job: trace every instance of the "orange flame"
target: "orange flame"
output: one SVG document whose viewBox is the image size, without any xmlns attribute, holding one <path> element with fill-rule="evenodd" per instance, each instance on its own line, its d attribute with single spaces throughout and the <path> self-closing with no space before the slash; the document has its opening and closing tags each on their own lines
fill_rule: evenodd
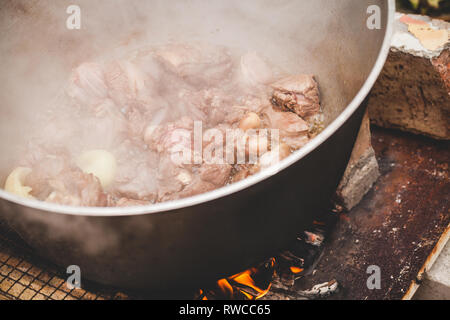
<svg viewBox="0 0 450 320">
<path fill-rule="evenodd" d="M 254 268 L 252 268 L 234 276 L 230 277 L 230 279 L 239 284 L 241 284 L 251 288 L 255 290 L 258 294 L 254 299 L 259 299 L 266 295 L 270 290 L 271 286 L 271 284 L 269 284 L 268 288 L 264 290 L 264 289 L 259 288 L 255 283 L 252 277 L 252 275 L 258 271 Z M 242 292 L 245 290 L 239 290 Z"/>
<path fill-rule="evenodd" d="M 290 269 L 293 274 L 297 274 L 303 272 L 304 269 L 292 266 L 291 265 Z"/>
<path fill-rule="evenodd" d="M 255 297 L 256 300 L 261 299 L 263 297 L 270 291 L 272 285 L 271 282 L 266 290 L 265 290 L 259 295 Z"/>
<path fill-rule="evenodd" d="M 272 268 L 276 267 L 275 266 L 276 259 L 275 258 L 271 258 L 270 263 L 270 267 Z"/>
<path fill-rule="evenodd" d="M 243 290 L 239 289 L 239 290 L 242 294 L 246 296 L 247 299 L 252 300 L 255 298 L 250 294 Z"/>
<path fill-rule="evenodd" d="M 228 294 L 231 297 L 233 297 L 233 288 L 228 281 L 229 280 L 223 279 L 222 279 L 218 281 L 217 284 L 224 294 Z"/>
<path fill-rule="evenodd" d="M 201 297 L 201 300 L 208 300 L 208 298 L 207 298 L 205 294 L 204 296 L 204 292 L 201 288 L 199 291 L 199 297 Z"/>
<path fill-rule="evenodd" d="M 239 292 L 243 295 L 250 300 L 255 300 L 259 299 L 263 297 L 270 291 L 272 284 L 269 284 L 265 290 L 257 286 L 253 278 L 253 276 L 260 271 L 256 268 L 252 268 L 240 273 L 232 276 L 226 279 L 222 279 L 217 281 L 217 285 L 221 292 L 232 299 L 235 298 L 235 293 Z M 253 289 L 257 294 L 248 292 L 245 288 L 239 288 L 236 284 L 242 285 L 249 288 Z M 275 266 L 275 258 L 272 258 L 269 262 L 269 266 L 272 271 Z M 200 296 L 202 300 L 208 300 L 206 296 L 203 292 L 203 290 L 200 290 Z"/>
</svg>

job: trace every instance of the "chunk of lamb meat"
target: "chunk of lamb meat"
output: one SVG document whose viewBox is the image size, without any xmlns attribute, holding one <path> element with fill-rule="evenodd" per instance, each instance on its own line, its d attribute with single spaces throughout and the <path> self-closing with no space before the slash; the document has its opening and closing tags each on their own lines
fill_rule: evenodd
<svg viewBox="0 0 450 320">
<path fill-rule="evenodd" d="M 194 127 L 194 121 L 186 116 L 174 122 L 170 122 L 158 125 L 150 124 L 145 131 L 144 140 L 147 144 L 149 149 L 159 154 L 159 160 L 157 176 L 157 183 L 158 187 L 157 196 L 158 201 L 166 201 L 180 198 L 179 194 L 185 186 L 192 182 L 193 176 L 190 163 L 194 158 L 186 159 L 178 159 L 174 157 L 180 155 L 181 150 L 185 150 L 187 155 L 193 156 L 192 150 L 193 148 L 192 140 Z"/>
<path fill-rule="evenodd" d="M 309 130 L 309 126 L 307 122 L 294 113 L 290 112 L 285 112 L 276 110 L 271 106 L 267 106 L 263 112 L 263 122 L 265 122 L 265 127 L 273 129 L 278 129 L 280 134 L 280 140 L 288 145 L 293 149 L 298 149 L 302 147 L 309 142 L 308 132 Z"/>
<path fill-rule="evenodd" d="M 284 159 L 291 154 L 291 149 L 286 143 L 281 143 L 280 145 L 265 153 L 258 160 L 257 164 L 236 165 L 232 173 L 232 182 L 234 183 L 245 179 L 252 175 L 257 173 L 262 170 L 266 169 Z"/>
<path fill-rule="evenodd" d="M 204 181 L 214 184 L 217 188 L 223 186 L 229 181 L 232 168 L 229 164 L 208 164 L 204 163 L 198 170 L 199 177 Z"/>
<path fill-rule="evenodd" d="M 248 95 L 240 99 L 233 99 L 230 93 L 220 89 L 213 88 L 192 92 L 194 91 L 182 90 L 180 94 L 181 101 L 180 106 L 187 112 L 186 115 L 198 120 L 203 120 L 207 127 L 218 127 L 225 124 L 237 126 L 249 111 L 256 112 L 260 112 L 264 107 L 265 101 L 267 101 L 267 97 L 261 98 Z"/>
<path fill-rule="evenodd" d="M 109 126 L 109 132 L 105 130 L 105 135 L 114 135 L 113 133 L 120 134 L 126 138 L 142 140 L 144 131 L 151 119 L 157 118 L 158 112 L 150 109 L 138 102 L 133 101 L 128 104 L 125 110 L 120 110 L 111 99 L 107 99 L 95 109 L 95 118 L 91 118 L 86 121 L 88 122 L 92 119 L 99 127 L 103 126 L 104 127 Z M 94 127 L 92 131 L 98 131 Z"/>
<path fill-rule="evenodd" d="M 64 205 L 83 206 L 107 206 L 109 197 L 104 191 L 98 178 L 90 174 L 85 173 L 79 168 L 72 163 L 70 155 L 65 148 L 60 148 L 38 145 L 31 145 L 25 164 L 33 169 L 26 179 L 26 185 L 32 186 L 32 195 L 39 199 Z"/>
<path fill-rule="evenodd" d="M 137 143 L 134 141 L 126 140 L 114 151 L 117 159 L 117 175 L 111 188 L 114 195 L 118 198 L 122 198 L 135 199 L 153 202 L 157 200 L 157 193 L 158 183 L 156 178 L 158 170 L 159 156 L 153 151 L 149 150 L 145 150 L 143 143 Z"/>
<path fill-rule="evenodd" d="M 230 106 L 234 104 L 229 94 L 223 90 L 215 88 L 210 88 L 197 91 L 193 91 L 182 89 L 179 93 L 180 102 L 178 107 L 182 109 L 181 113 L 184 111 L 185 116 L 188 116 L 194 119 L 204 121 L 209 127 L 218 125 L 226 121 L 227 116 L 230 111 Z"/>
<path fill-rule="evenodd" d="M 33 168 L 31 172 L 26 178 L 26 185 L 32 187 L 32 194 L 35 198 L 43 200 L 46 199 L 53 190 L 48 181 L 51 180 L 63 173 L 67 169 L 69 156 L 66 151 L 67 150 L 53 149 L 51 154 L 48 148 L 40 145 L 30 144 L 26 159 L 22 165 L 26 167 Z"/>
<path fill-rule="evenodd" d="M 260 85 L 264 85 L 269 83 L 273 81 L 274 75 L 272 70 L 270 67 L 260 56 L 253 52 L 249 52 L 241 57 L 240 64 L 240 80 L 246 85 L 252 87 Z"/>
<path fill-rule="evenodd" d="M 183 117 L 176 121 L 158 125 L 151 124 L 145 129 L 144 136 L 144 141 L 146 142 L 150 149 L 161 153 L 165 152 L 169 154 L 173 152 L 177 152 L 184 148 L 188 149 L 192 149 L 192 142 L 194 126 L 194 122 L 191 118 Z"/>
<path fill-rule="evenodd" d="M 204 164 L 199 168 L 197 168 L 197 173 L 194 177 L 191 183 L 186 186 L 180 194 L 180 198 L 192 196 L 208 192 L 216 189 L 222 187 L 227 184 L 230 179 L 232 169 L 231 165 L 225 164 Z"/>
<path fill-rule="evenodd" d="M 226 114 L 224 119 L 224 123 L 230 125 L 234 128 L 238 127 L 240 123 L 249 113 L 253 113 L 258 114 L 262 112 L 267 106 L 266 99 L 259 98 L 248 96 L 242 99 L 241 99 L 239 104 L 233 104 L 229 105 L 226 109 Z"/>
<path fill-rule="evenodd" d="M 143 139 L 143 135 L 146 128 L 148 124 L 154 113 L 150 111 L 144 111 L 137 107 L 132 106 L 126 115 L 128 132 L 128 136 L 131 138 Z"/>
<path fill-rule="evenodd" d="M 157 58 L 161 61 L 166 68 L 177 75 L 191 85 L 198 87 L 212 86 L 221 82 L 228 78 L 231 74 L 232 60 L 230 56 L 224 48 L 217 46 L 202 44 L 170 44 L 156 49 L 155 54 Z"/>
<path fill-rule="evenodd" d="M 183 198 L 193 196 L 211 191 L 217 188 L 213 183 L 205 181 L 197 177 L 196 178 L 178 194 L 177 193 L 177 198 Z"/>
<path fill-rule="evenodd" d="M 66 91 L 67 91 L 68 96 L 74 99 L 81 105 L 96 106 L 108 97 L 108 87 L 107 87 L 103 70 L 102 65 L 95 63 L 84 63 L 72 71 L 71 78 Z"/>
<path fill-rule="evenodd" d="M 161 157 L 159 165 L 158 178 L 158 201 L 165 201 L 178 199 L 180 197 L 179 194 L 183 189 L 187 185 L 191 183 L 193 179 L 193 175 L 191 171 L 180 166 L 176 164 L 172 161 L 169 156 L 166 155 Z"/>
<path fill-rule="evenodd" d="M 284 78 L 272 84 L 273 91 L 272 101 L 274 105 L 282 109 L 294 112 L 301 117 L 307 119 L 317 114 L 320 110 L 319 92 L 317 83 L 312 75 L 297 75 Z"/>
<path fill-rule="evenodd" d="M 67 94 L 82 106 L 94 112 L 97 118 L 105 114 L 105 110 L 111 115 L 115 113 L 114 118 L 120 118 L 120 112 L 134 123 L 134 119 L 138 113 L 141 114 L 149 110 L 152 106 L 157 104 L 153 96 L 153 91 L 150 87 L 153 82 L 133 64 L 127 61 L 113 61 L 105 64 L 91 63 L 86 63 L 81 65 L 72 72 L 72 77 L 67 90 Z"/>
<path fill-rule="evenodd" d="M 206 112 L 208 107 L 207 102 L 207 98 L 204 91 L 200 91 L 196 92 L 185 89 L 181 89 L 178 93 L 178 100 L 174 102 L 175 112 L 180 115 L 187 118 L 192 118 L 198 121 L 206 121 L 208 117 Z"/>
<path fill-rule="evenodd" d="M 165 136 L 159 139 L 160 160 L 159 164 L 158 181 L 158 201 L 164 201 L 173 200 L 198 194 L 210 191 L 223 186 L 229 181 L 231 169 L 231 166 L 226 164 L 210 164 L 204 163 L 200 166 L 192 164 L 191 162 L 181 163 L 176 159 L 174 159 L 171 150 L 174 146 L 173 142 L 180 143 L 183 148 L 192 148 L 191 140 L 185 141 L 174 140 L 172 135 L 181 128 L 175 129 L 174 124 L 170 124 L 170 130 L 165 132 Z M 177 150 L 179 150 L 179 144 Z"/>
<path fill-rule="evenodd" d="M 114 194 L 124 197 L 143 200 L 151 202 L 155 202 L 157 198 L 157 182 L 155 178 L 157 172 L 151 166 L 146 163 L 137 163 L 135 167 L 128 166 L 128 168 L 124 168 L 125 172 L 121 172 L 120 176 L 116 180 L 116 186 L 113 190 Z"/>
<path fill-rule="evenodd" d="M 248 96 L 243 99 L 243 104 L 248 110 L 252 112 L 259 113 L 268 105 L 269 96 L 267 95 L 261 95 L 263 96 L 256 97 L 252 96 Z"/>
<path fill-rule="evenodd" d="M 235 165 L 232 171 L 231 175 L 232 177 L 230 182 L 235 183 L 245 179 L 259 171 L 259 167 L 256 165 L 252 164 L 244 164 L 242 165 Z"/>
<path fill-rule="evenodd" d="M 84 173 L 80 170 L 72 169 L 74 170 L 67 171 L 60 175 L 55 179 L 49 181 L 49 184 L 52 189 L 52 191 L 45 201 L 64 205 L 77 206 L 104 207 L 108 205 L 108 195 L 104 193 L 99 180 L 93 175 Z"/>
<path fill-rule="evenodd" d="M 129 122 L 124 114 L 120 112 L 115 104 L 109 99 L 107 99 L 94 108 L 93 112 L 84 114 L 77 120 L 76 127 L 77 131 L 73 134 L 79 138 L 79 148 L 86 148 L 90 146 L 94 149 L 100 140 L 103 146 L 112 146 L 116 144 L 117 139 L 122 139 L 122 137 L 127 135 L 129 130 Z"/>
<path fill-rule="evenodd" d="M 130 103 L 134 103 L 139 102 L 144 105 L 151 101 L 152 92 L 150 86 L 151 82 L 146 75 L 138 69 L 136 65 L 128 61 L 114 61 L 107 63 L 104 67 L 104 75 L 106 84 L 108 88 L 108 93 L 110 97 L 116 104 L 119 108 L 127 110 Z"/>
</svg>

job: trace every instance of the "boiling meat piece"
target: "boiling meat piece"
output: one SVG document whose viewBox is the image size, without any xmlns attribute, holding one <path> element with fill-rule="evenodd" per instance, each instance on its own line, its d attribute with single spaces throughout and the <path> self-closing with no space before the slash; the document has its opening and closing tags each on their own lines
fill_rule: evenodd
<svg viewBox="0 0 450 320">
<path fill-rule="evenodd" d="M 108 195 L 104 193 L 99 180 L 91 174 L 85 174 L 80 170 L 75 169 L 64 172 L 54 179 L 49 181 L 49 185 L 52 189 L 52 191 L 46 199 L 47 202 L 50 202 L 64 205 L 77 206 L 81 206 L 100 207 L 107 206 L 108 202 Z"/>
<path fill-rule="evenodd" d="M 234 183 L 238 182 L 245 179 L 259 171 L 259 169 L 257 165 L 253 165 L 245 164 L 243 165 L 237 165 L 233 168 L 231 182 Z"/>
<path fill-rule="evenodd" d="M 122 168 L 124 169 L 117 181 L 116 187 L 114 189 L 113 193 L 125 197 L 143 200 L 151 202 L 155 202 L 157 198 L 157 183 L 155 178 L 156 174 L 156 170 L 154 170 L 144 163 L 139 163 L 136 167 L 132 168 L 129 165 L 128 168 Z"/>
<path fill-rule="evenodd" d="M 153 92 L 148 86 L 153 82 L 133 64 L 128 61 L 114 61 L 105 64 L 89 63 L 85 63 L 73 71 L 72 78 L 67 91 L 69 96 L 73 98 L 84 107 L 87 112 L 92 111 L 95 117 L 85 119 L 82 125 L 85 127 L 90 126 L 90 120 L 95 121 L 95 125 L 92 126 L 94 130 L 86 130 L 93 133 L 96 132 L 107 131 L 109 136 L 113 133 L 119 133 L 127 131 L 133 136 L 142 136 L 146 123 L 145 118 L 155 104 L 155 99 L 152 98 Z"/>
<path fill-rule="evenodd" d="M 194 178 L 193 165 L 192 167 L 194 153 L 192 139 L 193 139 L 194 121 L 186 116 L 177 121 L 167 123 L 157 126 L 149 126 L 146 130 L 145 141 L 151 150 L 158 152 L 160 156 L 157 179 L 158 183 L 158 201 L 165 201 L 177 199 L 181 197 L 181 193 L 185 187 L 193 183 Z M 189 158 L 183 159 L 181 151 L 185 153 Z"/>
<path fill-rule="evenodd" d="M 243 103 L 243 104 L 246 108 L 247 109 L 252 112 L 259 113 L 266 107 L 271 104 L 269 102 L 268 104 L 269 98 L 266 94 L 261 94 L 263 95 L 258 97 L 252 96 L 248 96 L 244 98 Z"/>
<path fill-rule="evenodd" d="M 283 112 L 275 109 L 271 106 L 269 106 L 264 109 L 263 113 L 264 117 L 265 127 L 279 130 L 280 140 L 288 145 L 293 149 L 298 149 L 304 146 L 309 140 L 308 136 L 309 126 L 307 122 L 294 113 L 290 112 Z"/>
<path fill-rule="evenodd" d="M 77 126 L 80 132 L 77 132 L 77 135 L 80 139 L 80 141 L 91 141 L 94 145 L 99 142 L 104 147 L 114 146 L 117 142 L 118 139 L 122 139 L 128 132 L 130 123 L 126 117 L 117 107 L 112 100 L 106 99 L 95 108 L 91 114 L 83 114 L 81 118 L 77 120 L 80 122 Z"/>
<path fill-rule="evenodd" d="M 66 151 L 58 148 L 46 147 L 32 143 L 31 142 L 28 148 L 28 153 L 22 164 L 26 167 L 32 168 L 32 172 L 26 176 L 25 185 L 32 187 L 32 195 L 39 199 L 46 199 L 53 190 L 49 185 L 48 181 L 58 176 L 62 175 L 63 172 L 68 170 L 69 164 L 69 156 Z"/>
<path fill-rule="evenodd" d="M 91 132 L 104 132 L 104 137 L 113 136 L 119 136 L 123 138 L 139 139 L 143 138 L 144 131 L 151 119 L 155 118 L 156 112 L 148 108 L 141 103 L 136 101 L 130 101 L 127 106 L 121 109 L 110 99 L 108 99 L 95 108 L 95 116 L 88 119 L 84 122 L 88 123 L 92 122 L 92 127 Z"/>
<path fill-rule="evenodd" d="M 203 164 L 198 170 L 198 175 L 195 175 L 191 183 L 187 185 L 179 195 L 182 198 L 196 195 L 208 192 L 224 186 L 230 179 L 230 176 L 232 168 L 229 164 Z"/>
<path fill-rule="evenodd" d="M 241 79 L 243 83 L 250 86 L 254 86 L 267 84 L 273 81 L 274 75 L 272 70 L 269 66 L 260 56 L 253 52 L 249 52 L 241 57 L 240 66 Z"/>
<path fill-rule="evenodd" d="M 179 195 L 178 193 L 182 191 L 184 187 L 192 182 L 193 176 L 190 170 L 186 169 L 179 165 L 175 164 L 169 156 L 162 156 L 160 160 L 159 166 L 158 177 L 158 201 L 164 201 L 178 199 Z"/>
<path fill-rule="evenodd" d="M 122 198 L 135 199 L 153 202 L 157 200 L 157 190 L 158 186 L 157 177 L 159 161 L 159 157 L 156 153 L 146 149 L 146 147 L 142 142 L 136 141 L 126 140 L 115 150 L 115 154 L 117 161 L 117 174 L 113 185 L 111 186 L 112 192 L 117 198 Z"/>
<path fill-rule="evenodd" d="M 198 174 L 201 180 L 211 183 L 218 187 L 224 186 L 230 179 L 230 174 L 232 169 L 231 165 L 225 164 L 203 164 L 198 170 Z"/>
<path fill-rule="evenodd" d="M 212 45 L 194 44 L 171 44 L 158 48 L 155 53 L 157 58 L 161 61 L 166 68 L 174 73 L 190 84 L 197 87 L 211 86 L 220 83 L 231 76 L 232 60 L 230 56 L 224 48 Z"/>
<path fill-rule="evenodd" d="M 161 153 L 165 152 L 166 153 L 178 152 L 182 149 L 187 149 L 191 150 L 194 126 L 194 120 L 184 117 L 175 122 L 171 122 L 156 126 L 150 125 L 145 129 L 144 140 L 146 142 L 150 149 Z"/>
<path fill-rule="evenodd" d="M 176 122 L 166 124 L 154 131 L 147 140 L 152 148 L 158 151 L 161 157 L 160 158 L 158 176 L 158 201 L 163 201 L 172 200 L 209 191 L 222 186 L 228 182 L 231 170 L 231 166 L 224 164 L 211 164 L 193 165 L 193 159 L 194 152 L 192 143 L 193 131 L 193 121 L 187 118 L 183 118 Z M 175 153 L 181 150 L 185 150 L 192 158 L 184 162 L 174 158 Z M 205 142 L 206 146 L 212 142 Z"/>
<path fill-rule="evenodd" d="M 274 90 L 272 98 L 273 103 L 280 108 L 294 112 L 302 118 L 308 118 L 317 114 L 320 110 L 320 103 L 318 86 L 312 75 L 296 75 L 284 78 L 271 85 Z"/>
<path fill-rule="evenodd" d="M 177 113 L 189 118 L 194 119 L 198 121 L 206 121 L 208 117 L 207 113 L 208 105 L 208 99 L 207 95 L 205 91 L 193 91 L 185 89 L 181 89 L 178 94 L 178 104 L 177 101 L 175 106 Z"/>
<path fill-rule="evenodd" d="M 224 157 L 228 163 L 237 164 L 255 164 L 260 156 L 269 150 L 270 150 L 271 138 L 270 131 L 265 129 L 257 129 L 259 130 L 252 129 L 245 131 L 241 129 L 234 129 L 226 132 L 225 156 Z"/>
<path fill-rule="evenodd" d="M 25 163 L 32 168 L 32 172 L 26 177 L 26 184 L 33 188 L 32 195 L 39 199 L 63 205 L 82 206 L 106 206 L 108 202 L 108 196 L 103 190 L 99 179 L 91 174 L 83 173 L 81 169 L 77 167 L 72 163 L 70 155 L 65 149 L 52 146 L 31 145 L 29 149 L 30 151 Z"/>
<path fill-rule="evenodd" d="M 281 143 L 277 146 L 273 146 L 272 150 L 268 151 L 261 155 L 256 164 L 252 164 L 236 165 L 233 170 L 232 175 L 231 181 L 234 183 L 245 179 L 252 175 L 257 173 L 262 170 L 266 169 L 284 159 L 290 155 L 292 150 L 286 143 Z"/>
<path fill-rule="evenodd" d="M 227 119 L 229 113 L 232 112 L 231 107 L 233 104 L 233 100 L 228 93 L 223 90 L 215 88 L 203 89 L 205 90 L 196 91 L 182 90 L 179 96 L 181 100 L 180 105 L 184 110 L 188 111 L 187 115 L 196 120 L 204 121 L 208 127 L 216 126 L 224 122 L 228 122 Z"/>
<path fill-rule="evenodd" d="M 142 139 L 145 130 L 149 121 L 152 117 L 150 111 L 141 111 L 140 108 L 135 107 L 131 107 L 126 115 L 128 132 L 130 138 L 134 137 L 140 139 Z"/>
<path fill-rule="evenodd" d="M 233 99 L 233 94 L 222 89 L 212 88 L 202 90 L 193 92 L 194 91 L 184 90 L 180 92 L 180 96 L 181 100 L 180 105 L 186 111 L 188 116 L 195 120 L 202 120 L 207 127 L 216 127 L 225 124 L 232 125 L 238 123 L 245 115 L 248 111 L 261 110 L 261 108 L 264 104 L 263 99 L 247 96 L 241 99 Z"/>
<path fill-rule="evenodd" d="M 228 183 L 232 167 L 227 164 L 204 164 L 200 166 L 181 166 L 174 163 L 170 157 L 162 157 L 159 167 L 158 184 L 158 201 L 164 201 L 173 200 L 195 195 L 210 191 L 221 187 Z"/>
<path fill-rule="evenodd" d="M 126 126 L 125 122 L 126 120 L 123 114 L 111 99 L 105 99 L 93 109 L 93 115 L 96 117 L 93 119 L 97 120 L 100 118 L 105 118 L 109 119 L 110 118 L 115 120 L 115 125 L 118 125 L 121 129 L 125 127 Z"/>
<path fill-rule="evenodd" d="M 268 105 L 267 97 L 260 98 L 248 95 L 241 99 L 233 99 L 231 93 L 221 89 L 214 88 L 210 88 L 194 92 L 187 90 L 183 90 L 180 94 L 181 101 L 180 105 L 184 110 L 188 110 L 187 114 L 191 119 L 203 121 L 207 127 L 217 127 L 223 125 L 237 125 L 245 116 L 249 111 L 254 112 L 260 112 L 264 107 Z"/>
<path fill-rule="evenodd" d="M 105 65 L 104 72 L 105 81 L 108 88 L 108 93 L 111 99 L 116 103 L 119 108 L 127 107 L 130 102 L 138 101 L 144 103 L 151 100 L 151 92 L 147 86 L 150 82 L 146 75 L 142 72 L 132 63 L 128 61 L 113 61 Z"/>
<path fill-rule="evenodd" d="M 230 111 L 230 107 L 233 103 L 229 93 L 219 89 L 214 88 L 212 89 L 205 90 L 202 92 L 203 98 L 203 106 L 205 107 L 205 111 L 204 111 L 207 115 L 207 124 L 210 126 L 216 126 L 224 122 L 226 118 Z"/>
<path fill-rule="evenodd" d="M 133 52 L 127 60 L 131 62 L 141 72 L 146 75 L 147 78 L 150 82 L 146 84 L 151 91 L 157 91 L 159 86 L 159 80 L 164 79 L 168 73 L 161 65 L 159 59 L 155 56 L 154 52 L 154 48 L 150 47 L 145 47 L 137 50 Z"/>
<path fill-rule="evenodd" d="M 195 178 L 192 183 L 185 187 L 183 191 L 178 194 L 177 193 L 177 198 L 181 198 L 193 196 L 211 191 L 217 188 L 214 184 L 206 181 L 201 180 L 199 177 L 195 177 Z"/>
<path fill-rule="evenodd" d="M 103 69 L 101 65 L 97 63 L 84 63 L 74 70 L 73 71 L 67 90 L 68 95 L 82 105 L 87 105 L 94 106 L 102 102 L 108 95 L 108 88 L 106 84 Z"/>
<path fill-rule="evenodd" d="M 226 117 L 225 115 L 224 123 L 231 125 L 236 128 L 239 124 L 249 113 L 253 113 L 260 114 L 269 104 L 267 98 L 255 97 L 251 96 L 247 96 L 241 99 L 239 104 L 233 104 L 227 108 Z"/>
</svg>

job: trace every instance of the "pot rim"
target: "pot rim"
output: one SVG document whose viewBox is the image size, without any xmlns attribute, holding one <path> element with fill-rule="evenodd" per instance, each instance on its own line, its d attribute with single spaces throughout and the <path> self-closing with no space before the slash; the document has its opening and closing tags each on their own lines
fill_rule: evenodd
<svg viewBox="0 0 450 320">
<path fill-rule="evenodd" d="M 385 64 L 390 48 L 395 15 L 395 0 L 388 0 L 388 11 L 385 37 L 376 62 L 369 76 L 355 97 L 334 121 L 330 124 L 317 136 L 302 148 L 272 167 L 243 180 L 209 192 L 198 195 L 177 200 L 158 203 L 144 206 L 128 207 L 80 207 L 54 204 L 32 199 L 28 199 L 20 197 L 0 189 L 0 198 L 19 205 L 38 210 L 68 215 L 81 216 L 95 216 L 100 217 L 119 216 L 131 216 L 161 213 L 202 204 L 239 192 L 267 179 L 297 162 L 313 151 L 334 134 L 353 114 L 357 110 L 369 93 L 375 83 Z"/>
</svg>

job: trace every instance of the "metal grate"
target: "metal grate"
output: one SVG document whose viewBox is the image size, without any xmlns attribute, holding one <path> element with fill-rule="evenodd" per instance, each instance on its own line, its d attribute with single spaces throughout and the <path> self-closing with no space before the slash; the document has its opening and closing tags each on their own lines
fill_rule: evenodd
<svg viewBox="0 0 450 320">
<path fill-rule="evenodd" d="M 130 298 L 126 295 L 113 289 L 103 287 L 87 282 L 82 283 L 87 287 L 84 289 L 69 289 L 64 280 L 67 275 L 65 274 L 57 267 L 44 261 L 32 253 L 32 250 L 24 244 L 20 237 L 8 228 L 4 223 L 0 222 L 0 300 L 91 300 L 121 300 Z"/>
</svg>

